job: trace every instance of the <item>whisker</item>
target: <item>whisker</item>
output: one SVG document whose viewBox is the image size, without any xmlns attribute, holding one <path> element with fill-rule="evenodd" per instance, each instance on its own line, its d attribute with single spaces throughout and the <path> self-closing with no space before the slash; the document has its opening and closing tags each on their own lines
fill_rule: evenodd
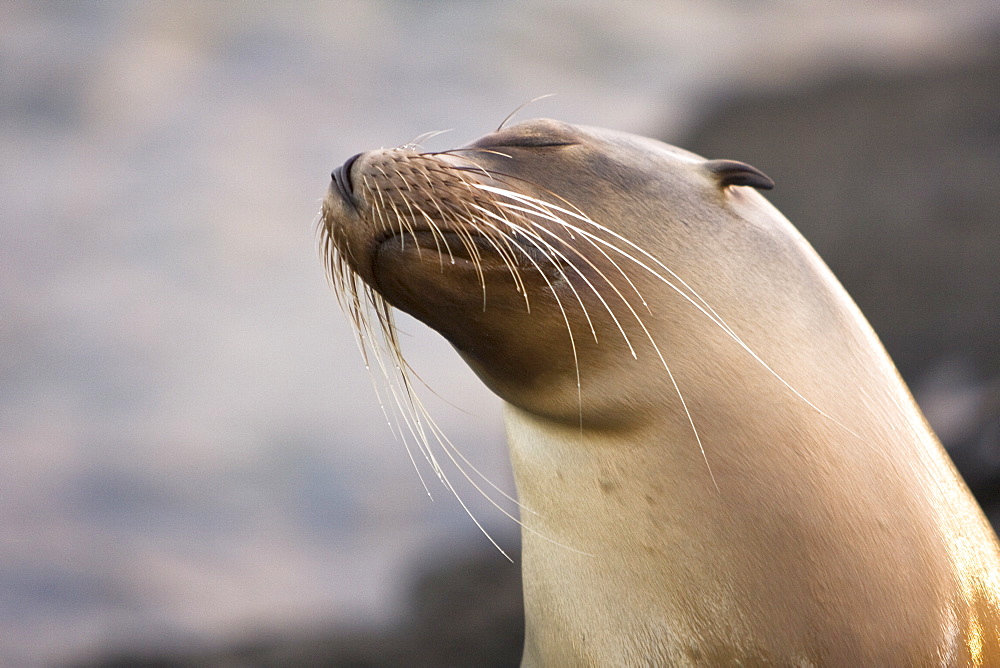
<svg viewBox="0 0 1000 668">
<path fill-rule="evenodd" d="M 461 147 L 442 151 L 421 153 L 424 156 L 450 155 L 460 155 L 467 152 L 476 152 L 495 155 L 510 159 L 514 159 L 512 155 L 493 149 L 474 147 Z M 458 165 L 451 165 L 447 168 L 454 170 L 459 170 L 474 171 L 467 167 Z M 492 178 L 492 174 L 484 169 L 480 168 L 484 175 Z M 460 157 L 467 159 L 464 155 Z"/>
<path fill-rule="evenodd" d="M 486 267 L 483 254 L 501 261 L 531 313 L 526 271 L 534 271 L 552 296 L 566 330 L 573 361 L 581 432 L 585 423 L 578 337 L 570 311 L 578 307 L 595 342 L 599 335 L 591 311 L 594 295 L 617 329 L 633 359 L 639 359 L 622 308 L 633 318 L 667 373 L 716 489 L 717 483 L 692 414 L 678 382 L 639 310 L 651 311 L 648 302 L 620 262 L 628 261 L 665 283 L 753 354 L 701 296 L 658 260 L 628 240 L 598 224 L 566 200 L 551 192 L 557 203 L 486 183 L 472 175 L 503 185 L 517 178 L 485 169 L 469 157 L 473 152 L 511 159 L 509 154 L 492 149 L 473 147 L 436 153 L 407 153 L 401 160 L 426 160 L 426 164 L 412 170 L 374 165 L 380 176 L 360 178 L 370 218 L 387 235 L 399 236 L 400 250 L 406 250 L 405 239 L 410 236 L 420 262 L 433 250 L 442 272 L 446 254 L 451 265 L 456 263 L 454 240 L 460 242 L 482 288 L 484 312 L 487 308 Z M 351 245 L 325 226 L 320 238 L 327 275 L 355 330 L 355 338 L 373 382 L 380 407 L 394 437 L 401 440 L 426 492 L 430 494 L 411 444 L 415 446 L 437 478 L 452 493 L 480 531 L 509 559 L 469 508 L 448 476 L 456 471 L 489 503 L 530 532 L 556 544 L 561 544 L 528 527 L 497 501 L 491 489 L 524 511 L 532 512 L 488 479 L 443 433 L 414 387 L 414 380 L 427 385 L 404 359 L 391 305 L 351 268 L 357 264 Z M 453 165 L 433 157 L 439 155 L 460 155 L 469 165 Z M 455 188 L 451 199 L 438 196 L 437 187 Z M 407 151 L 434 134 L 427 133 L 406 144 Z"/>
<path fill-rule="evenodd" d="M 510 558 L 474 515 L 450 480 L 442 464 L 447 461 L 490 503 L 520 524 L 519 520 L 501 506 L 473 475 L 524 511 L 531 512 L 490 480 L 463 455 L 459 449 L 444 436 L 413 387 L 411 376 L 422 382 L 402 356 L 391 306 L 369 286 L 360 282 L 344 254 L 351 252 L 350 246 L 339 242 L 335 233 L 325 228 L 320 240 L 328 278 L 334 286 L 338 301 L 354 325 L 355 338 L 367 370 L 378 372 L 385 384 L 376 383 L 376 374 L 370 375 L 379 405 L 394 437 L 401 440 L 426 492 L 431 495 L 410 446 L 411 439 L 443 485 L 452 493 L 477 527 L 505 557 Z M 418 258 L 422 258 L 422 244 L 418 236 L 417 223 L 429 230 L 443 270 L 444 253 L 453 264 L 456 258 L 445 231 L 453 232 L 462 243 L 475 267 L 484 291 L 484 309 L 486 283 L 480 250 L 471 232 L 482 219 L 463 200 L 460 213 L 446 211 L 440 201 L 430 195 L 434 184 L 429 181 L 422 185 L 397 169 L 377 167 L 384 179 L 399 186 L 390 193 L 389 189 L 375 186 L 367 177 L 362 177 L 362 185 L 368 195 L 372 219 L 385 233 L 400 236 L 400 248 L 405 248 L 405 237 L 409 235 L 416 247 Z M 514 254 L 515 243 L 508 236 L 487 234 L 482 237 L 502 259 L 523 295 L 528 309 L 527 291 Z M 477 193 L 465 178 L 458 180 L 471 196 Z M 458 220 L 458 225 L 444 229 L 438 220 Z M 435 453 L 438 447 L 447 457 L 440 461 Z M 425 202 L 432 202 L 430 210 L 424 206 Z M 389 403 L 382 399 L 386 391 Z"/>
<path fill-rule="evenodd" d="M 562 315 L 570 340 L 573 356 L 578 398 L 580 429 L 583 429 L 583 408 L 581 375 L 576 344 L 568 316 L 554 285 L 550 281 L 541 267 L 528 253 L 524 255 L 536 269 L 542 277 L 550 291 L 553 295 Z M 596 340 L 596 333 L 587 308 L 578 292 L 561 267 L 561 263 L 555 262 L 550 253 L 554 252 L 561 255 L 556 249 L 538 244 L 526 228 L 520 228 L 522 232 L 544 256 L 548 258 L 570 288 L 581 308 L 581 309 Z M 508 225 L 515 227 L 513 223 L 482 208 L 484 215 L 497 218 Z M 503 231 L 490 224 L 488 220 L 480 220 L 503 235 Z M 576 269 L 575 265 L 567 261 L 569 265 Z"/>
<path fill-rule="evenodd" d="M 520 111 L 527 106 L 543 99 L 554 96 L 554 92 L 536 97 L 521 104 L 506 116 L 497 128 L 497 132 L 503 129 L 508 122 Z"/>
<path fill-rule="evenodd" d="M 409 150 L 419 148 L 423 142 L 438 136 L 452 131 L 454 129 L 447 129 L 445 130 L 429 131 L 421 134 L 401 146 L 400 149 Z"/>
<path fill-rule="evenodd" d="M 690 290 L 694 297 L 690 296 L 661 274 L 638 258 L 596 235 L 580 227 L 564 222 L 560 223 L 570 227 L 575 231 L 590 238 L 627 258 L 669 287 L 704 314 L 774 377 L 820 415 L 829 420 L 857 438 L 860 436 L 809 400 L 780 375 L 743 341 L 715 311 L 699 302 L 706 302 L 702 297 L 671 269 L 649 253 L 631 241 L 586 216 L 523 194 L 479 183 L 478 188 L 523 202 L 532 201 L 551 208 L 589 225 L 623 243 L 651 261 L 669 274 L 676 280 Z"/>
</svg>

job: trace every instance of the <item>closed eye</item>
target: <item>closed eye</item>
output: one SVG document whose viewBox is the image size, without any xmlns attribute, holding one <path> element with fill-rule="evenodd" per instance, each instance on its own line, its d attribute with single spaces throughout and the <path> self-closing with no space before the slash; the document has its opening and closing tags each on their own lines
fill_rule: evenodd
<svg viewBox="0 0 1000 668">
<path fill-rule="evenodd" d="M 504 139 L 498 143 L 492 144 L 491 148 L 546 148 L 576 145 L 578 142 L 566 140 L 561 140 L 550 137 L 525 135 Z"/>
</svg>

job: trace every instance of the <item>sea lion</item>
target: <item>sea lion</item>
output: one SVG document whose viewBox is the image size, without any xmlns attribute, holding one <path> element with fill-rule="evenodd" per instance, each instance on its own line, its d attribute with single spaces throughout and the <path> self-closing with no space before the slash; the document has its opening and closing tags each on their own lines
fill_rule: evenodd
<svg viewBox="0 0 1000 668">
<path fill-rule="evenodd" d="M 412 314 L 445 336 L 485 383 L 504 400 L 509 450 L 522 512 L 526 633 L 523 666 L 773 665 L 902 666 L 1000 665 L 1000 543 L 918 409 L 874 332 L 824 263 L 787 220 L 756 191 L 773 185 L 759 170 L 739 162 L 707 159 L 648 138 L 549 120 L 535 120 L 500 129 L 460 149 L 430 154 L 410 146 L 359 153 L 335 171 L 321 214 L 323 249 L 333 281 L 365 338 L 384 327 L 395 351 L 390 305 Z M 406 363 L 372 356 L 386 370 L 398 364 L 408 390 Z"/>
</svg>

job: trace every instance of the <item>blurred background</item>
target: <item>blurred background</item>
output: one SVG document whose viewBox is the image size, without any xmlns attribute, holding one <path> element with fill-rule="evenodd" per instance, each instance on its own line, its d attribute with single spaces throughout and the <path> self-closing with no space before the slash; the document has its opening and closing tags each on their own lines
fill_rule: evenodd
<svg viewBox="0 0 1000 668">
<path fill-rule="evenodd" d="M 452 129 L 426 144 L 433 150 L 463 144 L 491 130 L 521 102 L 555 92 L 521 113 L 626 130 L 667 140 L 708 156 L 749 161 L 776 179 L 773 200 L 818 248 L 863 308 L 993 521 L 1000 522 L 1000 25 L 996 0 L 756 0 L 574 1 L 342 0 L 298 3 L 180 2 L 3 2 L 0 11 L 0 666 L 252 665 L 516 666 L 521 632 L 518 567 L 499 556 L 448 492 L 429 479 L 430 500 L 401 444 L 392 438 L 345 320 L 327 286 L 315 247 L 315 220 L 332 168 L 357 151 L 403 143 L 426 131 Z M 498 403 L 434 333 L 403 317 L 406 356 L 445 402 L 427 397 L 444 432 L 498 485 L 512 491 Z M 517 526 L 462 488 L 476 516 L 506 550 L 517 555 Z"/>
</svg>

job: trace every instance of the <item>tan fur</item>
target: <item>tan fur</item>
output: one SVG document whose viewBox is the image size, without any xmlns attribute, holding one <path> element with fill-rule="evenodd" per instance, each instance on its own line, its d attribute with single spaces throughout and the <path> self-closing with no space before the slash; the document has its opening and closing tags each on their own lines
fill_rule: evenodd
<svg viewBox="0 0 1000 668">
<path fill-rule="evenodd" d="M 453 153 L 426 156 L 406 148 L 362 154 L 350 171 L 354 205 L 333 187 L 322 214 L 329 262 L 343 289 L 359 277 L 390 304 L 414 314 L 447 337 L 489 387 L 503 398 L 511 459 L 523 512 L 523 567 L 527 630 L 524 666 L 739 665 L 921 666 L 1000 665 L 1000 545 L 861 313 L 810 246 L 768 202 L 751 188 L 722 185 L 702 158 L 647 138 L 541 120 L 503 129 Z M 514 191 L 551 205 L 540 208 L 494 190 Z"/>
</svg>

